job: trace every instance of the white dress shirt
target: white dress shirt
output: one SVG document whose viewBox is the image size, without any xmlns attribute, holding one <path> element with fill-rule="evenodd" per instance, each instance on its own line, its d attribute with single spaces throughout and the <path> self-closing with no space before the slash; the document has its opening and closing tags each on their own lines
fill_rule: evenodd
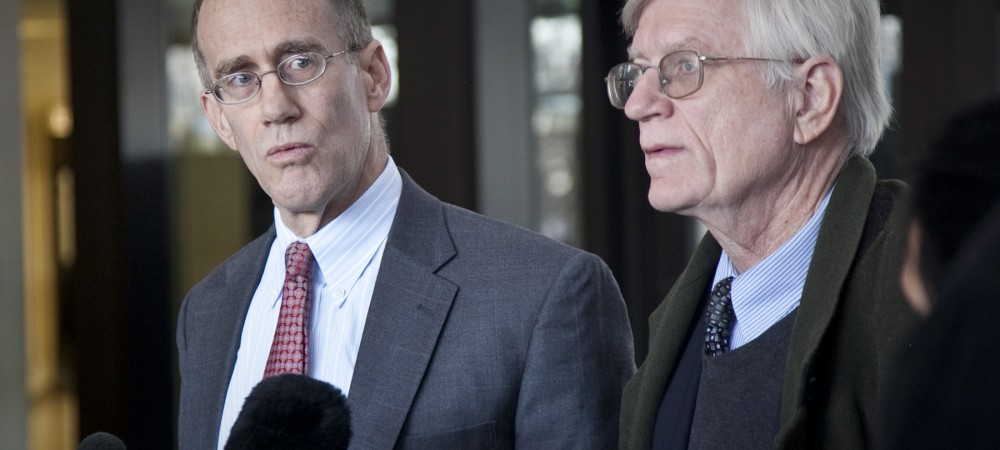
<svg viewBox="0 0 1000 450">
<path fill-rule="evenodd" d="M 252 298 L 245 321 L 233 374 L 229 384 L 221 421 L 218 448 L 223 448 L 246 397 L 262 378 L 279 316 L 285 271 L 284 257 L 287 246 L 298 240 L 306 241 L 316 260 L 312 270 L 313 298 L 310 321 L 309 376 L 331 383 L 347 395 L 349 390 L 371 299 L 386 241 L 400 197 L 402 182 L 399 171 L 390 157 L 384 171 L 361 197 L 338 217 L 309 237 L 300 238 L 284 225 L 276 208 L 274 214 L 276 238 L 271 247 L 260 282 Z"/>
<path fill-rule="evenodd" d="M 827 193 L 811 219 L 787 242 L 776 251 L 742 274 L 737 271 L 727 253 L 723 250 L 712 285 L 727 277 L 734 277 L 731 288 L 731 297 L 736 319 L 730 344 L 730 349 L 735 349 L 757 338 L 772 326 L 797 308 L 800 302 L 824 214 L 832 192 L 832 187 Z"/>
</svg>

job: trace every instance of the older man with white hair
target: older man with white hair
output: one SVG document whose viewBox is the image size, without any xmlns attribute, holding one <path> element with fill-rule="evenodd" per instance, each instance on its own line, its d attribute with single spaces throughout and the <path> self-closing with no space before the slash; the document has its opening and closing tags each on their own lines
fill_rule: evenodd
<svg viewBox="0 0 1000 450">
<path fill-rule="evenodd" d="M 650 318 L 649 357 L 624 390 L 620 428 L 622 448 L 860 448 L 872 445 L 872 423 L 882 389 L 881 377 L 900 334 L 912 317 L 897 283 L 907 230 L 901 197 L 907 189 L 901 182 L 879 181 L 868 159 L 889 120 L 890 110 L 879 70 L 879 4 L 873 0 L 628 0 L 621 18 L 631 38 L 630 61 L 614 67 L 607 78 L 610 101 L 639 125 L 641 147 L 651 182 L 648 197 L 654 208 L 697 218 L 708 230 L 685 271 Z"/>
</svg>

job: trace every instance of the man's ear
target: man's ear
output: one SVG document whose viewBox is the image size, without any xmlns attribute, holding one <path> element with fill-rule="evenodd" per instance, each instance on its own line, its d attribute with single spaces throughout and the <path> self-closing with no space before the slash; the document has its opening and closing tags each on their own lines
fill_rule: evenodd
<svg viewBox="0 0 1000 450">
<path fill-rule="evenodd" d="M 804 145 L 810 143 L 827 131 L 836 118 L 844 86 L 843 75 L 838 64 L 831 57 L 812 57 L 800 64 L 796 71 L 796 82 L 799 97 L 796 103 L 796 111 L 794 140 L 797 144 Z"/>
<path fill-rule="evenodd" d="M 373 113 L 381 110 L 388 96 L 391 85 L 391 69 L 382 44 L 377 40 L 372 40 L 361 52 L 359 58 L 359 66 L 362 72 L 369 111 Z"/>
<path fill-rule="evenodd" d="M 221 106 L 212 95 L 212 93 L 202 92 L 201 97 L 201 103 L 204 114 L 210 123 L 216 133 L 225 144 L 233 150 L 238 151 L 232 132 Z"/>
</svg>

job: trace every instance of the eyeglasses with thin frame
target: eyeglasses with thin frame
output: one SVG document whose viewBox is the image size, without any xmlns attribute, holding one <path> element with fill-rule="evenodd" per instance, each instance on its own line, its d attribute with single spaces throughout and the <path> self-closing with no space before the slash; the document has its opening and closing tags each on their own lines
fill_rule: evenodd
<svg viewBox="0 0 1000 450">
<path fill-rule="evenodd" d="M 668 54 L 662 58 L 656 67 L 658 74 L 660 90 L 664 95 L 674 99 L 679 99 L 690 95 L 698 91 L 702 87 L 704 76 L 704 63 L 711 62 L 758 61 L 787 62 L 780 60 L 763 58 L 703 56 L 692 50 L 683 50 Z M 629 62 L 614 65 L 605 79 L 611 104 L 618 109 L 623 109 L 642 74 L 654 66 L 644 66 Z"/>
<path fill-rule="evenodd" d="M 220 103 L 229 105 L 242 103 L 254 98 L 261 90 L 261 78 L 267 74 L 276 73 L 279 79 L 283 84 L 291 86 L 299 86 L 312 82 L 324 74 L 327 67 L 327 61 L 334 57 L 354 50 L 344 50 L 328 55 L 324 55 L 313 52 L 306 52 L 293 55 L 279 62 L 275 69 L 259 74 L 247 71 L 234 72 L 218 79 L 206 93 L 211 93 Z"/>
</svg>

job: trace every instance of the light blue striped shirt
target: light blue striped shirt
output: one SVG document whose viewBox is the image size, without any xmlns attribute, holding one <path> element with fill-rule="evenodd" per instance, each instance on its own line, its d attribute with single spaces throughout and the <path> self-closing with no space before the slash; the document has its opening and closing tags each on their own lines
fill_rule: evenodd
<svg viewBox="0 0 1000 450">
<path fill-rule="evenodd" d="M 736 318 L 730 348 L 735 349 L 757 338 L 773 325 L 796 309 L 799 305 L 824 214 L 832 192 L 832 187 L 827 193 L 813 216 L 793 237 L 776 251 L 742 274 L 738 273 L 727 253 L 723 250 L 712 285 L 727 277 L 734 277 L 731 289 L 732 302 Z"/>
<path fill-rule="evenodd" d="M 385 170 L 361 197 L 338 217 L 311 236 L 300 239 L 281 220 L 278 211 L 274 211 L 276 238 L 271 247 L 261 280 L 253 297 L 246 317 L 233 375 L 228 388 L 220 429 L 218 448 L 223 448 L 245 399 L 252 389 L 262 378 L 280 311 L 281 293 L 285 274 L 284 257 L 287 246 L 298 240 L 307 242 L 316 259 L 312 272 L 314 293 L 310 329 L 310 375 L 314 378 L 329 382 L 348 394 L 363 331 L 386 240 L 399 202 L 402 183 L 399 171 L 390 157 Z"/>
</svg>

